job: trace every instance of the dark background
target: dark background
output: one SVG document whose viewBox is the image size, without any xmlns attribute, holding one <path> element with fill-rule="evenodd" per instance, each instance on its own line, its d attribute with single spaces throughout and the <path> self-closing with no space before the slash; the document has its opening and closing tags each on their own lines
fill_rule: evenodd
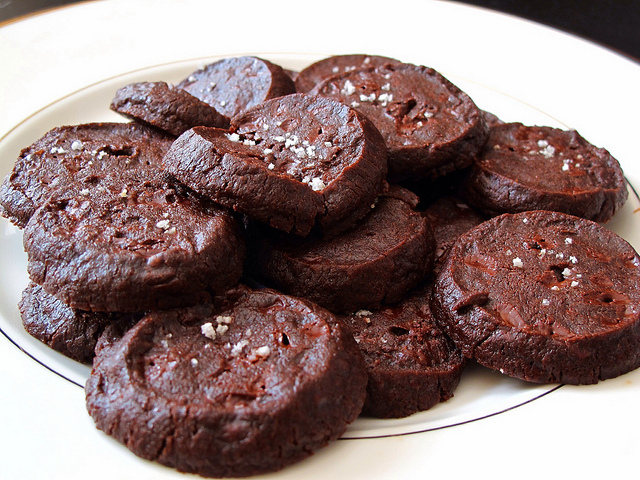
<svg viewBox="0 0 640 480">
<path fill-rule="evenodd" d="M 465 0 L 464 3 L 485 7 L 515 15 L 557 28 L 595 42 L 640 61 L 640 0 Z M 0 0 L 0 23 L 32 12 L 67 4 L 78 3 L 78 1 L 60 0 Z"/>
</svg>

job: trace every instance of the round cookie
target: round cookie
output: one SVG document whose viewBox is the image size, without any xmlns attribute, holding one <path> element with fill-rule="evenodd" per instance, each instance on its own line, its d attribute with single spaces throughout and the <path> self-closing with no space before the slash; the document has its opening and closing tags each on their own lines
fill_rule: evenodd
<svg viewBox="0 0 640 480">
<path fill-rule="evenodd" d="M 145 123 L 162 130 L 174 136 L 178 136 L 194 126 L 206 126 L 224 128 L 229 127 L 229 118 L 219 113 L 215 108 L 191 95 L 186 91 L 164 82 L 142 82 L 127 85 L 117 90 L 116 94 L 110 105 L 111 109 L 133 120 Z"/>
<path fill-rule="evenodd" d="M 382 195 L 368 216 L 351 229 L 338 236 L 327 239 L 314 237 L 300 238 L 258 228 L 250 235 L 247 267 L 261 282 L 289 294 L 305 297 L 335 312 L 351 313 L 360 309 L 375 309 L 384 304 L 392 304 L 404 298 L 425 276 L 433 265 L 434 244 L 433 233 L 426 220 L 403 199 Z"/>
<path fill-rule="evenodd" d="M 66 126 L 54 128 L 33 144 L 22 151 L 10 175 L 7 176 L 0 188 L 0 213 L 20 227 L 24 227 L 35 210 L 57 189 L 66 189 L 69 183 L 78 178 L 89 178 L 95 175 L 124 175 L 141 170 L 146 170 L 151 166 L 159 166 L 163 156 L 173 141 L 173 137 L 164 134 L 144 125 L 128 123 L 92 123 L 73 126 Z"/>
<path fill-rule="evenodd" d="M 136 455 L 180 470 L 208 477 L 248 476 L 275 471 L 309 456 L 317 449 L 338 438 L 358 415 L 364 401 L 367 377 L 363 359 L 353 338 L 346 327 L 327 311 L 305 301 L 267 290 L 244 291 L 236 290 L 225 305 L 203 304 L 189 308 L 149 314 L 120 339 L 100 348 L 86 387 L 87 408 L 99 428 L 127 446 Z"/>
<path fill-rule="evenodd" d="M 451 398 L 460 380 L 466 361 L 460 351 L 436 324 L 429 307 L 429 290 L 424 288 L 395 306 L 383 308 L 375 312 L 360 310 L 351 315 L 343 315 L 339 317 L 349 326 L 364 356 L 369 376 L 366 399 L 361 415 L 380 418 L 401 418 L 432 407 Z"/>
<path fill-rule="evenodd" d="M 76 360 L 82 363 L 91 363 L 98 339 L 107 327 L 123 332 L 135 324 L 142 314 L 132 314 L 97 312 L 90 312 L 74 309 L 62 303 L 55 297 L 47 293 L 37 284 L 30 282 L 23 292 L 19 307 L 24 328 L 32 336 L 53 349 L 72 359 Z"/>
<path fill-rule="evenodd" d="M 28 271 L 32 280 L 72 308 L 93 311 L 133 312 L 194 303 L 200 299 L 204 290 L 223 291 L 236 283 L 241 276 L 245 253 L 244 240 L 238 224 L 229 212 L 207 202 L 169 178 L 149 178 L 142 176 L 125 178 L 92 177 L 93 183 L 76 183 L 63 192 L 56 193 L 33 215 L 24 230 L 24 244 L 28 259 Z"/>
<path fill-rule="evenodd" d="M 467 357 L 476 359 L 478 363 L 511 376 L 538 383 L 590 384 L 626 373 L 640 366 L 640 257 L 626 241 L 595 222 L 557 212 L 533 211 L 517 214 L 505 214 L 487 221 L 461 236 L 449 251 L 434 285 L 431 306 L 436 319 Z"/>
<path fill-rule="evenodd" d="M 232 119 L 232 133 L 223 130 L 197 127 L 185 133 L 176 140 L 163 159 L 164 168 L 191 188 L 219 203 L 278 229 L 306 237 L 315 225 L 327 236 L 350 227 L 367 214 L 372 204 L 386 184 L 386 153 L 383 139 L 371 122 L 354 110 L 333 100 L 304 94 L 295 94 L 267 101 Z"/>
<path fill-rule="evenodd" d="M 338 74 L 353 71 L 359 68 L 368 67 L 372 67 L 389 64 L 400 64 L 398 60 L 388 57 L 374 55 L 358 54 L 350 54 L 346 55 L 338 55 L 325 58 L 318 61 L 308 66 L 299 72 L 295 79 L 296 91 L 300 93 L 308 93 L 318 84 Z"/>
<path fill-rule="evenodd" d="M 210 105 L 222 114 L 230 118 L 251 107 L 270 99 L 290 94 L 295 93 L 295 85 L 292 79 L 281 67 L 266 60 L 250 56 L 223 59 L 199 69 L 180 82 L 177 86 L 204 102 Z"/>
<path fill-rule="evenodd" d="M 558 211 L 601 222 L 608 221 L 624 203 L 628 194 L 623 173 L 617 161 L 605 150 L 591 145 L 575 131 L 567 131 L 550 127 L 526 126 L 518 122 L 492 126 L 486 146 L 474 162 L 465 185 L 465 196 L 469 202 L 490 215 L 540 209 Z"/>
<path fill-rule="evenodd" d="M 386 140 L 389 156 L 389 181 L 414 180 L 418 178 L 432 179 L 468 166 L 486 141 L 488 130 L 484 114 L 467 95 L 436 71 L 427 67 L 408 64 L 362 68 L 336 75 L 317 85 L 310 93 L 330 97 L 349 105 L 371 119 Z"/>
</svg>

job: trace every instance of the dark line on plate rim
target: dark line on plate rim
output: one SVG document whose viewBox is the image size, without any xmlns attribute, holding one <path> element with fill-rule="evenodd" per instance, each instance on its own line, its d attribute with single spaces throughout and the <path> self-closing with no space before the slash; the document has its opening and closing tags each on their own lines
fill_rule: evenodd
<svg viewBox="0 0 640 480">
<path fill-rule="evenodd" d="M 502 410 L 471 419 L 446 425 L 408 432 L 389 434 L 385 434 L 366 436 L 358 436 L 342 438 L 342 437 L 338 439 L 346 441 L 351 440 L 371 439 L 397 437 L 429 432 L 454 427 L 471 423 L 498 415 L 507 412 L 525 405 L 541 398 L 559 389 L 565 385 L 563 384 L 559 384 L 553 388 L 533 398 L 527 400 L 519 404 L 506 408 Z"/>
<path fill-rule="evenodd" d="M 84 389 L 84 386 L 71 379 L 64 375 L 37 358 L 33 355 L 28 352 L 23 348 L 14 340 L 0 327 L 0 331 L 3 335 L 7 339 L 22 352 L 30 358 L 53 373 L 64 379 L 68 381 L 72 384 Z"/>
<path fill-rule="evenodd" d="M 515 409 L 539 399 L 561 388 L 565 384 L 561 384 L 543 393 L 521 403 L 496 412 L 479 417 L 447 425 L 409 432 L 363 436 L 357 436 L 346 438 L 339 438 L 339 440 L 355 440 L 397 437 L 429 432 L 466 424 L 489 418 Z M 161 64 L 143 67 L 109 77 L 86 86 L 66 95 L 43 107 L 22 120 L 0 138 L 0 143 L 27 121 L 59 102 L 74 95 L 108 81 L 145 70 L 183 63 L 187 63 L 208 58 L 218 58 L 215 56 L 167 62 Z M 0 327 L 0 332 L 17 348 L 30 358 L 48 370 L 74 385 L 84 389 L 84 386 L 54 369 L 25 350 Z M 565 125 L 554 117 L 539 109 L 505 93 L 474 81 L 458 77 L 464 80 L 505 95 L 546 115 Z M 636 189 L 625 176 L 626 182 L 636 199 L 640 204 L 640 197 Z"/>
</svg>

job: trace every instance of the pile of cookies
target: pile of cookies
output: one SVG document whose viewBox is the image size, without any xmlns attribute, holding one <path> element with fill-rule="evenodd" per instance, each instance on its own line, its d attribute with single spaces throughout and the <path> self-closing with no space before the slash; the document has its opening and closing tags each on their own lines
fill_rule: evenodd
<svg viewBox="0 0 640 480">
<path fill-rule="evenodd" d="M 0 190 L 0 212 L 23 230 L 30 280 L 19 307 L 28 333 L 73 359 L 94 364 L 86 387 L 87 407 L 97 426 L 143 458 L 202 476 L 246 476 L 275 471 L 302 459 L 342 434 L 358 415 L 386 418 L 406 417 L 452 397 L 469 360 L 528 382 L 587 384 L 621 375 L 640 366 L 640 258 L 628 243 L 596 222 L 607 222 L 627 200 L 627 188 L 618 162 L 605 150 L 589 144 L 577 132 L 505 122 L 477 107 L 470 97 L 433 69 L 370 54 L 329 57 L 295 73 L 256 56 L 224 59 L 201 68 L 176 85 L 159 82 L 136 83 L 117 90 L 110 108 L 133 121 L 56 127 L 23 151 Z"/>
</svg>

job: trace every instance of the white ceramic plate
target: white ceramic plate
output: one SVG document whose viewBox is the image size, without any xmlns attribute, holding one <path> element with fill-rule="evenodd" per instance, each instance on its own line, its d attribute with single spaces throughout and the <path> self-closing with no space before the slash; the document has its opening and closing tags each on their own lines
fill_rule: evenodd
<svg viewBox="0 0 640 480">
<path fill-rule="evenodd" d="M 345 25 L 344 17 L 361 20 L 348 23 L 354 47 L 346 49 L 339 36 L 310 43 L 305 25 L 289 3 L 271 12 L 256 4 L 264 22 L 244 18 L 254 28 L 231 47 L 220 44 L 203 48 L 202 20 L 181 23 L 185 8 L 210 9 L 205 3 L 192 0 L 179 10 L 160 0 L 158 10 L 149 9 L 149 2 L 97 2 L 70 8 L 0 28 L 0 50 L 17 43 L 20 51 L 12 51 L 0 76 L 0 97 L 13 124 L 0 123 L 0 174 L 6 175 L 20 150 L 55 126 L 93 121 L 124 121 L 107 108 L 116 88 L 135 81 L 178 81 L 201 65 L 223 56 L 254 53 L 296 70 L 327 54 L 366 51 L 436 67 L 484 108 L 507 120 L 577 129 L 592 142 L 610 149 L 621 162 L 632 185 L 640 185 L 640 169 L 635 163 L 633 116 L 627 111 L 640 106 L 640 96 L 626 84 L 640 77 L 640 67 L 606 51 L 566 35 L 509 17 L 445 2 L 401 2 L 401 7 L 423 20 L 419 36 L 387 21 L 382 29 L 380 15 L 351 6 L 341 6 L 341 16 L 331 18 L 338 28 Z M 632 452 L 640 446 L 640 421 L 635 411 L 640 375 L 637 371 L 592 387 L 533 386 L 474 366 L 466 371 L 454 398 L 429 410 L 401 420 L 358 419 L 342 439 L 309 459 L 272 476 L 278 478 L 418 478 L 451 472 L 476 473 L 490 458 L 494 472 L 503 472 L 536 458 L 527 472 L 541 474 L 549 468 L 564 469 L 564 457 L 587 460 L 594 446 L 609 463 L 606 471 L 631 464 Z M 2 218 L 0 222 L 0 337 L 0 399 L 5 427 L 0 438 L 7 478 L 63 478 L 72 469 L 97 478 L 182 478 L 181 474 L 141 460 L 97 430 L 84 410 L 82 388 L 89 369 L 47 349 L 23 331 L 16 305 L 28 279 L 20 232 Z M 628 203 L 607 226 L 640 247 L 638 198 L 633 192 Z M 90 27 L 104 35 L 91 49 L 74 44 L 70 37 Z M 171 18 L 170 36 L 182 49 L 161 41 L 150 46 L 148 36 Z M 277 38 L 260 36 L 258 25 L 269 20 L 291 27 Z M 606 78 L 618 78 L 615 94 L 600 82 L 601 72 L 593 67 L 594 59 L 607 67 Z M 41 51 L 17 39 L 33 31 Z M 210 34 L 237 33 L 226 24 Z M 146 21 L 113 23 L 112 19 L 140 19 L 144 11 Z M 581 432 L 586 424 L 595 435 L 592 442 Z M 40 60 L 46 67 L 36 68 L 25 60 Z M 300 39 L 296 51 L 291 51 L 290 38 Z M 598 469 L 574 466 L 574 471 L 593 472 Z M 599 439 L 614 435 L 616 445 Z M 372 19 L 378 20 L 376 33 L 370 29 Z M 59 30 L 60 23 L 71 26 L 69 31 Z M 392 42 L 380 45 L 380 34 Z M 459 29 L 451 36 L 447 24 Z M 526 39 L 536 33 L 535 46 Z M 361 37 L 372 44 L 364 49 Z M 594 116 L 584 116 L 585 105 Z M 431 47 L 438 40 L 440 51 Z M 589 77 L 578 74 L 589 69 Z"/>
</svg>

